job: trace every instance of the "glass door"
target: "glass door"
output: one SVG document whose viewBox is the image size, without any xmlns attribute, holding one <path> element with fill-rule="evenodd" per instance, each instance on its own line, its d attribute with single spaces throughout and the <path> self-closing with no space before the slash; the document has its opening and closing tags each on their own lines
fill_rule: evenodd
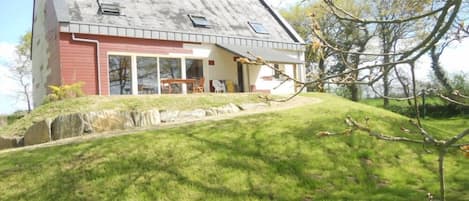
<svg viewBox="0 0 469 201">
<path fill-rule="evenodd" d="M 175 93 L 181 93 L 183 92 L 182 83 L 180 82 L 182 78 L 182 64 L 181 59 L 177 58 L 160 58 L 160 74 L 162 93 L 168 94 Z"/>
<path fill-rule="evenodd" d="M 158 90 L 160 85 L 158 81 L 158 65 L 157 58 L 155 57 L 137 57 L 137 62 L 138 94 L 158 94 Z"/>
<path fill-rule="evenodd" d="M 110 95 L 121 95 L 132 94 L 132 87 L 131 56 L 123 56 L 109 55 L 109 77 Z"/>
</svg>

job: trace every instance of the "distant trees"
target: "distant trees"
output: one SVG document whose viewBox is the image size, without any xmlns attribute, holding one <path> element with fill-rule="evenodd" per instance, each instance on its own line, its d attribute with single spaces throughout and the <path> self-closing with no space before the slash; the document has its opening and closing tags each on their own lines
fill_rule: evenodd
<svg viewBox="0 0 469 201">
<path fill-rule="evenodd" d="M 403 128 L 401 133 L 386 134 L 369 127 L 367 118 L 362 122 L 356 121 L 352 116 L 346 117 L 346 122 L 351 128 L 342 133 L 320 132 L 320 136 L 351 134 L 358 130 L 380 140 L 421 145 L 427 149 L 433 149 L 438 155 L 438 173 L 440 182 L 440 200 L 446 200 L 445 173 L 445 156 L 453 150 L 461 150 L 467 155 L 469 143 L 460 141 L 469 135 L 469 128 L 449 138 L 437 139 L 438 134 L 428 132 L 425 128 L 420 117 L 418 95 L 423 90 L 427 93 L 432 93 L 451 103 L 466 106 L 469 101 L 469 96 L 465 95 L 459 91 L 453 91 L 450 96 L 440 89 L 432 89 L 418 88 L 416 76 L 416 62 L 425 55 L 429 53 L 438 57 L 441 51 L 436 51 L 444 42 L 455 38 L 459 39 L 469 34 L 469 28 L 461 17 L 467 17 L 467 13 L 461 13 L 469 2 L 461 0 L 448 0 L 444 1 L 434 0 L 408 1 L 400 0 L 356 1 L 334 0 L 322 0 L 317 7 L 311 7 L 311 18 L 310 33 L 303 30 L 309 36 L 309 53 L 316 54 L 315 62 L 331 61 L 328 66 L 329 70 L 319 71 L 320 75 L 311 75 L 312 79 L 307 82 L 303 82 L 284 74 L 284 76 L 303 86 L 319 86 L 323 83 L 329 83 L 348 86 L 367 85 L 386 100 L 408 100 L 414 108 L 416 115 L 415 120 L 410 120 L 410 124 L 414 129 Z M 409 74 L 405 77 L 409 80 L 400 79 L 401 84 L 405 86 L 407 97 L 392 97 L 386 88 L 390 83 L 389 76 L 393 69 L 398 77 Z M 374 84 L 383 81 L 384 93 L 380 93 L 375 89 Z M 242 60 L 249 63 L 268 65 L 261 57 L 254 61 Z M 398 66 L 407 67 L 405 71 L 396 70 Z M 411 137 L 403 137 L 399 135 L 412 133 Z M 292 97 L 277 101 L 289 101 Z M 302 4 L 310 1 L 302 0 Z M 352 96 L 352 101 L 357 98 Z"/>
<path fill-rule="evenodd" d="M 25 101 L 27 105 L 28 112 L 31 112 L 32 108 L 31 92 L 32 74 L 31 48 L 31 41 L 32 35 L 30 31 L 21 36 L 20 43 L 16 47 L 16 52 L 15 50 L 16 55 L 15 59 L 10 66 L 10 70 L 12 75 L 11 78 L 15 80 L 20 87 L 20 88 L 17 92 L 19 98 Z"/>
</svg>

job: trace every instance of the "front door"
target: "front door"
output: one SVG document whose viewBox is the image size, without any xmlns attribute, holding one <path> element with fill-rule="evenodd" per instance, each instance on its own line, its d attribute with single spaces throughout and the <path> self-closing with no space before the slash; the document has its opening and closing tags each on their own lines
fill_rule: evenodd
<svg viewBox="0 0 469 201">
<path fill-rule="evenodd" d="M 244 77 L 243 64 L 239 62 L 237 64 L 238 83 L 239 88 L 238 91 L 241 92 L 245 92 L 244 89 Z"/>
</svg>

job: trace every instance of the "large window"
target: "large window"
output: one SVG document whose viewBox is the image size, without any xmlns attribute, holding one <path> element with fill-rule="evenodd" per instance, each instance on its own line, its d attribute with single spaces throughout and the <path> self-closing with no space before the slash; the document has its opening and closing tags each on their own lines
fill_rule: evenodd
<svg viewBox="0 0 469 201">
<path fill-rule="evenodd" d="M 114 53 L 118 55 L 108 55 L 109 65 L 109 81 L 110 95 L 145 94 L 159 94 L 163 93 L 167 94 L 188 93 L 199 91 L 203 92 L 204 83 L 205 81 L 203 73 L 203 60 L 199 59 L 194 59 L 172 58 L 153 56 L 140 56 L 135 54 L 125 55 Z"/>
<path fill-rule="evenodd" d="M 110 95 L 117 95 L 132 94 L 131 63 L 131 56 L 119 56 L 109 55 L 109 67 Z"/>
<path fill-rule="evenodd" d="M 181 66 L 182 68 L 181 59 L 175 58 L 174 58 L 160 58 L 160 79 L 163 80 L 167 80 L 182 79 L 182 73 Z M 182 84 L 178 84 L 166 83 L 167 84 L 163 84 L 162 89 L 163 87 L 163 93 L 182 93 Z"/>
<path fill-rule="evenodd" d="M 161 79 L 173 79 L 182 78 L 181 67 L 181 59 L 175 58 L 160 58 L 160 73 Z"/>
<path fill-rule="evenodd" d="M 203 74 L 203 60 L 195 59 L 186 59 L 186 72 L 187 78 L 198 79 L 204 77 Z"/>
<path fill-rule="evenodd" d="M 158 69 L 157 58 L 151 57 L 137 57 L 137 63 L 138 85 L 138 93 L 141 94 L 157 94 L 158 92 L 159 85 L 158 80 Z"/>
</svg>

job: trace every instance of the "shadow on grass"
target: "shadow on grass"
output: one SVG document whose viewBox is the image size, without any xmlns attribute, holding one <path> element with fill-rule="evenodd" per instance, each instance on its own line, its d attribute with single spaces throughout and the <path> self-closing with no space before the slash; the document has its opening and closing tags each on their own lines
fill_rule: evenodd
<svg viewBox="0 0 469 201">
<path fill-rule="evenodd" d="M 0 176 L 4 182 L 0 181 L 1 200 L 164 200 L 359 200 L 422 200 L 425 194 L 407 182 L 414 183 L 422 178 L 409 178 L 383 183 L 382 163 L 395 166 L 404 175 L 412 175 L 394 155 L 399 154 L 400 150 L 393 150 L 392 145 L 386 146 L 366 136 L 347 136 L 332 138 L 317 138 L 316 132 L 330 129 L 332 124 L 336 127 L 342 121 L 332 118 L 324 118 L 319 125 L 317 120 L 301 120 L 291 114 L 271 113 L 224 121 L 200 124 L 178 128 L 168 129 L 74 145 L 42 149 L 32 152 L 22 152 L 14 156 L 0 156 Z M 415 148 L 399 146 L 406 150 Z M 427 169 L 432 166 L 423 165 Z"/>
</svg>

